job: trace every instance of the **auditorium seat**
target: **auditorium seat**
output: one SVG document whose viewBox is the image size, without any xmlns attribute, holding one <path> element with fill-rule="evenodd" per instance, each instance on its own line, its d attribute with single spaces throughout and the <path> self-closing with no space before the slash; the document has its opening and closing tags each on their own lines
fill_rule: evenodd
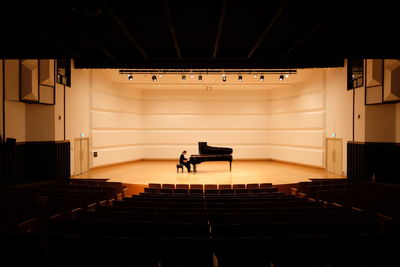
<svg viewBox="0 0 400 267">
<path fill-rule="evenodd" d="M 190 188 L 189 190 L 190 194 L 203 194 L 203 184 L 190 184 Z"/>
<path fill-rule="evenodd" d="M 220 188 L 219 190 L 219 194 L 223 194 L 223 195 L 227 194 L 231 194 L 235 193 L 235 190 L 233 189 L 224 188 Z"/>
<path fill-rule="evenodd" d="M 161 260 L 161 250 L 164 249 L 159 239 L 157 238 L 139 238 L 117 237 L 103 237 L 99 239 L 101 250 L 101 267 L 104 263 L 107 266 L 123 266 L 158 267 Z"/>
<path fill-rule="evenodd" d="M 274 243 L 273 238 L 269 237 L 217 237 L 215 240 L 215 251 L 218 263 L 218 267 L 238 267 L 247 266 L 262 267 L 269 266 L 272 259 L 272 254 Z"/>
<path fill-rule="evenodd" d="M 273 252 L 273 257 L 272 262 L 276 267 L 307 266 L 329 266 L 331 253 L 333 244 L 332 243 L 332 237 L 329 235 L 301 235 L 299 236 L 281 236 L 276 239 L 272 248 Z"/>
<path fill-rule="evenodd" d="M 162 188 L 160 189 L 159 190 L 160 193 L 168 194 L 172 194 L 174 192 L 175 186 L 174 184 L 162 184 Z"/>
<path fill-rule="evenodd" d="M 189 189 L 189 185 L 187 184 L 176 184 L 175 188 L 178 189 Z"/>
<path fill-rule="evenodd" d="M 219 194 L 218 187 L 218 185 L 214 184 L 205 184 L 204 187 L 204 193 L 207 194 Z"/>
<path fill-rule="evenodd" d="M 267 188 L 272 187 L 272 183 L 260 183 L 259 187 L 262 188 Z"/>
<path fill-rule="evenodd" d="M 218 187 L 218 189 L 232 189 L 232 185 L 230 184 L 220 184 Z"/>
<path fill-rule="evenodd" d="M 245 189 L 246 187 L 246 185 L 244 184 L 233 184 L 232 188 L 233 186 L 233 189 Z"/>
<path fill-rule="evenodd" d="M 149 183 L 149 188 L 152 188 L 161 189 L 161 184 L 155 183 Z"/>
<path fill-rule="evenodd" d="M 46 255 L 45 246 L 41 237 L 37 235 L 33 234 L 12 232 L 0 232 L 0 266 L 30 266 L 36 265 L 38 266 L 46 264 Z"/>
<path fill-rule="evenodd" d="M 161 266 L 174 267 L 188 267 L 186 266 L 195 267 L 213 267 L 213 243 L 211 239 L 207 237 L 199 237 L 197 238 L 174 238 L 162 239 L 160 243 L 162 248 L 161 251 Z"/>
<path fill-rule="evenodd" d="M 173 184 L 162 184 L 162 189 L 175 189 L 175 185 Z"/>
<path fill-rule="evenodd" d="M 258 183 L 255 183 L 251 184 L 247 184 L 246 187 L 248 189 L 255 189 L 259 188 L 259 184 Z"/>
<path fill-rule="evenodd" d="M 334 238 L 333 250 L 332 255 L 332 262 L 331 266 L 381 266 L 382 262 L 384 258 L 385 248 L 385 240 L 383 235 L 378 233 L 360 234 L 354 234 L 350 233 L 345 235 L 339 235 Z"/>
<path fill-rule="evenodd" d="M 189 192 L 189 185 L 187 184 L 176 184 L 174 192 L 178 194 L 188 194 Z"/>
<path fill-rule="evenodd" d="M 61 234 L 57 235 L 49 235 L 47 238 L 47 243 L 49 258 L 50 263 L 54 265 L 66 265 L 73 266 L 85 264 L 101 264 L 101 249 L 99 245 L 98 238 L 94 237 L 85 236 L 79 235 L 70 235 Z"/>
</svg>

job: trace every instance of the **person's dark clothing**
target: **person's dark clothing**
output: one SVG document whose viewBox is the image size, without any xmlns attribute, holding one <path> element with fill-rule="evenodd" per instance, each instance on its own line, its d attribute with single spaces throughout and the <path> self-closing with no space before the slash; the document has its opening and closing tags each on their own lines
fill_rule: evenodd
<svg viewBox="0 0 400 267">
<path fill-rule="evenodd" d="M 185 166 L 187 169 L 189 173 L 191 169 L 190 162 L 188 161 L 185 162 L 185 160 L 187 160 L 183 154 L 182 153 L 179 160 L 180 164 L 181 164 Z"/>
</svg>

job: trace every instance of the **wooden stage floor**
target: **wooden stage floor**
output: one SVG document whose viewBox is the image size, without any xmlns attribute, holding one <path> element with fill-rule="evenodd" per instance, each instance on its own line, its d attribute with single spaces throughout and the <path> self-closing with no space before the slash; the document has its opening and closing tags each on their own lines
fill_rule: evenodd
<svg viewBox="0 0 400 267">
<path fill-rule="evenodd" d="M 122 182 L 127 184 L 146 185 L 150 183 L 192 184 L 238 184 L 257 183 L 290 184 L 302 181 L 306 181 L 310 178 L 345 178 L 345 176 L 335 174 L 327 172 L 324 169 L 276 161 L 262 160 L 237 160 L 232 163 L 232 171 L 229 172 L 229 162 L 205 162 L 197 166 L 197 173 L 188 173 L 185 167 L 184 173 L 176 172 L 177 160 L 157 160 L 153 161 L 147 160 L 136 161 L 91 169 L 90 171 L 74 177 L 79 178 L 108 178 L 112 181 Z"/>
</svg>

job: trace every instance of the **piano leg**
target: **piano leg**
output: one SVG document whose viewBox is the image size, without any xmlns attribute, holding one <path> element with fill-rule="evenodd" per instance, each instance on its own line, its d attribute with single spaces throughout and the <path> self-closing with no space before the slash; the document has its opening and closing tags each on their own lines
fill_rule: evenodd
<svg viewBox="0 0 400 267">
<path fill-rule="evenodd" d="M 197 171 L 197 167 L 196 169 L 197 164 L 193 164 L 193 172 L 196 173 Z"/>
<path fill-rule="evenodd" d="M 230 170 L 231 172 L 232 161 L 230 161 Z"/>
</svg>

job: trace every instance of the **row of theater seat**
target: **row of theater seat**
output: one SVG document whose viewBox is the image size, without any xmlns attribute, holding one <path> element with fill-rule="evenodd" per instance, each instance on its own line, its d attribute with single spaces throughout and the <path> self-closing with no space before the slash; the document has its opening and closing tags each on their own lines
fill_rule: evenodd
<svg viewBox="0 0 400 267">
<path fill-rule="evenodd" d="M 272 187 L 272 183 L 265 183 L 257 184 L 259 183 L 247 184 L 219 184 L 221 185 L 213 184 L 175 184 L 160 184 L 150 183 L 148 187 L 145 188 L 144 193 L 156 194 L 160 193 L 167 194 L 174 194 L 172 193 L 181 194 L 231 194 L 235 193 L 239 194 L 272 192 L 277 192 L 279 189 Z"/>
<path fill-rule="evenodd" d="M 66 264 L 85 262 L 91 264 L 110 262 L 112 257 L 116 257 L 114 264 L 146 266 L 213 266 L 215 259 L 220 267 L 232 266 L 278 266 L 335 266 L 392 263 L 396 261 L 394 250 L 396 239 L 389 238 L 383 230 L 383 221 L 374 214 L 324 205 L 323 203 L 280 193 L 260 193 L 214 195 L 187 195 L 160 193 L 148 193 L 125 198 L 121 201 L 114 202 L 112 207 L 99 207 L 94 211 L 79 211 L 75 219 L 53 219 L 48 221 L 46 233 L 48 244 L 52 244 L 49 257 L 53 263 Z M 76 258 L 66 257 L 66 243 L 70 247 L 97 247 L 90 249 L 91 257 L 78 250 Z M 119 253 L 129 253 L 131 259 L 118 257 Z M 119 244 L 112 248 L 105 240 Z"/>
<path fill-rule="evenodd" d="M 108 236 L 56 235 L 41 236 L 29 234 L 0 234 L 0 238 L 9 245 L 0 247 L 5 256 L 0 259 L 3 264 L 16 263 L 28 265 L 53 266 L 159 266 L 165 267 L 174 266 L 208 267 L 215 266 L 213 254 L 217 258 L 218 266 L 272 266 L 305 266 L 397 266 L 397 261 L 389 256 L 396 253 L 383 245 L 385 237 L 380 234 L 356 234 L 331 236 L 327 235 L 292 236 L 248 238 L 222 238 L 218 239 L 200 238 L 195 239 L 159 238 L 139 238 Z M 24 257 L 20 257 L 23 252 Z"/>
<path fill-rule="evenodd" d="M 331 203 L 335 203 L 347 207 L 352 207 L 363 210 L 382 214 L 395 219 L 400 219 L 400 211 L 398 207 L 400 206 L 400 186 L 396 185 L 392 185 L 375 183 L 347 183 L 346 181 L 338 182 L 329 184 L 316 182 L 307 182 L 299 183 L 298 193 L 312 198 Z"/>
<path fill-rule="evenodd" d="M 5 188 L 0 191 L 0 211 L 2 216 L 0 216 L 0 230 L 14 230 L 33 231 L 40 226 L 40 220 L 50 217 L 57 217 L 65 215 L 71 216 L 77 211 L 82 209 L 86 210 L 95 209 L 96 206 L 110 205 L 114 201 L 118 199 L 123 199 L 124 189 L 121 183 L 91 184 L 66 184 L 44 183 L 42 184 L 21 186 Z"/>
<path fill-rule="evenodd" d="M 234 194 L 200 194 L 146 193 L 125 198 L 121 201 L 114 201 L 111 206 L 96 206 L 95 210 L 78 210 L 73 218 L 60 217 L 47 219 L 37 234 L 0 233 L 0 264 L 14 263 L 59 266 L 176 266 L 211 267 L 217 263 L 219 267 L 242 266 L 331 266 L 398 266 L 399 260 L 397 255 L 399 240 L 398 226 L 370 212 L 360 211 L 276 192 Z"/>
</svg>

